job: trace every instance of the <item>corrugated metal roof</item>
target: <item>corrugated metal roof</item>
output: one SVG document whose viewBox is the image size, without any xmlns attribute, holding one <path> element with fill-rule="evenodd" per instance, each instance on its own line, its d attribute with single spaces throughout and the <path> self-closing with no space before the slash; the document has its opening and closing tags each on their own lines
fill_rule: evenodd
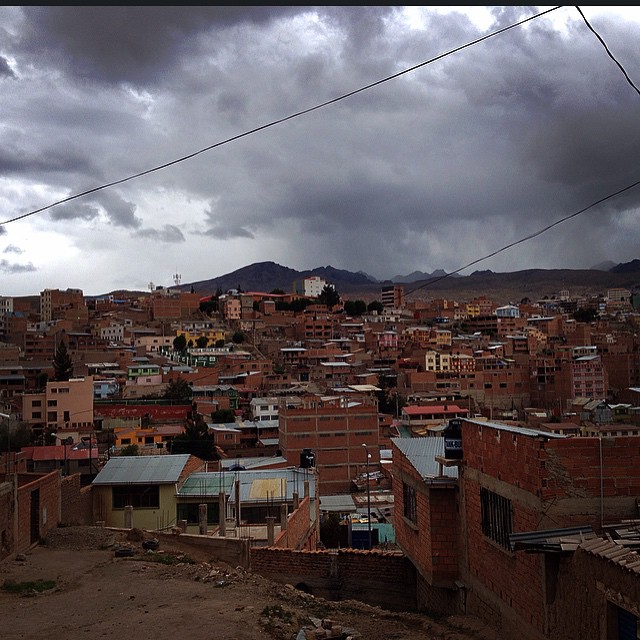
<svg viewBox="0 0 640 640">
<path fill-rule="evenodd" d="M 444 437 L 433 437 L 401 438 L 393 438 L 392 441 L 403 454 L 420 475 L 424 479 L 454 479 L 458 477 L 458 470 L 456 466 L 439 468 L 442 466 L 435 460 L 436 456 L 444 456 Z M 441 470 L 442 476 L 439 475 Z"/>
<path fill-rule="evenodd" d="M 234 475 L 229 473 L 209 472 L 198 472 L 190 475 L 179 489 L 177 495 L 181 497 L 196 496 L 213 496 L 217 495 L 222 491 L 229 495 L 234 484 Z"/>
<path fill-rule="evenodd" d="M 287 501 L 292 501 L 294 492 L 298 493 L 299 498 L 304 497 L 304 481 L 308 479 L 310 495 L 315 496 L 315 475 L 303 469 L 292 467 L 291 468 L 256 470 L 246 470 L 233 473 L 235 478 L 240 482 L 240 504 L 247 502 L 268 502 L 272 500 L 281 500 L 281 493 L 284 492 Z M 266 488 L 273 485 L 266 482 L 255 482 L 269 480 L 278 488 L 274 490 L 274 494 L 268 494 Z M 230 503 L 235 503 L 235 491 L 232 491 L 229 498 Z M 282 482 L 282 491 L 279 487 Z"/>
<path fill-rule="evenodd" d="M 320 496 L 320 510 L 328 512 L 353 513 L 357 511 L 355 503 L 351 495 L 349 494 L 342 494 L 338 495 Z"/>
<path fill-rule="evenodd" d="M 594 538 L 596 534 L 594 533 L 591 525 L 584 525 L 575 527 L 550 530 L 540 530 L 525 532 L 513 533 L 509 535 L 511 551 L 525 550 L 530 552 L 537 551 L 558 551 L 575 550 L 579 544 L 587 540 Z"/>
<path fill-rule="evenodd" d="M 272 466 L 276 464 L 281 465 L 286 465 L 287 459 L 281 456 L 274 456 L 270 457 L 233 458 L 220 460 L 223 469 L 228 470 L 235 466 L 242 466 L 245 470 L 267 466 Z"/>
<path fill-rule="evenodd" d="M 173 455 L 146 456 L 120 456 L 111 458 L 97 475 L 92 484 L 95 485 L 171 483 L 176 483 L 189 459 L 189 454 L 175 454 Z"/>
<path fill-rule="evenodd" d="M 471 419 L 463 419 L 466 421 L 480 426 L 492 428 L 517 434 L 536 437 L 555 438 L 566 438 L 568 436 L 535 429 L 520 427 L 516 427 L 504 424 L 486 421 L 482 421 Z"/>
</svg>

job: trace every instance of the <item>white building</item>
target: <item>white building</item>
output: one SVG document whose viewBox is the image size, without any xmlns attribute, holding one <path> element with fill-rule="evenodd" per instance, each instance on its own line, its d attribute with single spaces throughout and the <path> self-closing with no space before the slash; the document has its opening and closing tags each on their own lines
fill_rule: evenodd
<svg viewBox="0 0 640 640">
<path fill-rule="evenodd" d="M 304 293 L 305 297 L 316 298 L 321 294 L 324 287 L 327 284 L 325 280 L 324 280 L 318 276 L 309 276 L 304 279 Z"/>
</svg>

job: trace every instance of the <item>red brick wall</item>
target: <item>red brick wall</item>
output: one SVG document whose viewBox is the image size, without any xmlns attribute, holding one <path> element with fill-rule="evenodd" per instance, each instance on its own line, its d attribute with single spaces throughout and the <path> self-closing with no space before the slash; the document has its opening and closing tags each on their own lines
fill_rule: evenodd
<svg viewBox="0 0 640 640">
<path fill-rule="evenodd" d="M 416 608 L 415 571 L 408 559 L 401 554 L 390 552 L 347 550 L 300 551 L 254 547 L 250 553 L 252 571 L 268 577 L 278 582 L 296 585 L 304 584 L 314 595 L 333 600 L 344 599 L 356 599 L 374 605 L 394 610 L 410 610 Z"/>
<path fill-rule="evenodd" d="M 497 429 L 486 425 L 464 422 L 462 438 L 464 465 L 461 471 L 461 493 L 464 505 L 462 534 L 465 540 L 466 561 L 464 569 L 465 580 L 471 587 L 467 600 L 467 611 L 483 618 L 505 633 L 516 628 L 523 638 L 534 637 L 544 629 L 544 606 L 542 556 L 511 552 L 486 537 L 482 530 L 480 488 L 484 487 L 512 501 L 512 531 L 519 532 L 541 529 L 545 508 L 551 508 L 554 504 L 545 505 L 541 500 L 542 482 L 547 473 L 545 443 L 542 439 Z M 560 522 L 555 527 L 564 526 Z"/>
<path fill-rule="evenodd" d="M 637 573 L 611 561 L 578 549 L 575 553 L 561 561 L 557 574 L 557 585 L 554 602 L 550 612 L 550 637 L 566 640 L 582 640 L 589 637 L 594 637 L 596 629 L 606 630 L 607 615 L 611 616 L 612 612 L 607 611 L 612 604 L 627 610 L 640 617 L 640 583 Z"/>
<path fill-rule="evenodd" d="M 60 524 L 66 526 L 89 525 L 93 525 L 92 500 L 92 486 L 81 488 L 80 483 L 80 473 L 61 478 L 61 484 L 60 491 L 61 509 Z"/>
<path fill-rule="evenodd" d="M 289 515 L 286 530 L 282 531 L 274 541 L 273 547 L 279 548 L 315 550 L 317 538 L 315 526 L 310 519 L 310 498 L 307 497 L 301 500 L 298 508 Z M 319 521 L 315 518 L 314 522 Z"/>
<path fill-rule="evenodd" d="M 461 476 L 461 494 L 464 506 L 462 527 L 466 546 L 466 579 L 472 587 L 468 603 L 470 612 L 489 617 L 491 622 L 501 621 L 505 631 L 515 625 L 521 638 L 543 633 L 545 616 L 544 577 L 543 556 L 523 553 L 515 554 L 488 539 L 482 532 L 480 488 L 484 487 L 511 501 L 513 533 L 591 524 L 597 531 L 602 515 L 605 523 L 636 517 L 636 498 L 640 493 L 640 437 L 551 439 L 496 429 L 490 425 L 464 422 L 462 443 L 464 460 Z"/>
<path fill-rule="evenodd" d="M 281 408 L 279 415 L 279 445 L 289 465 L 299 465 L 301 450 L 308 448 L 315 452 L 319 478 L 320 495 L 328 495 L 349 492 L 352 487 L 351 480 L 364 470 L 366 463 L 366 454 L 361 444 L 366 443 L 372 456 L 370 464 L 377 468 L 379 461 L 379 433 L 377 407 L 375 404 L 353 406 L 348 409 L 337 406 L 324 406 L 318 401 L 318 408 Z"/>
<path fill-rule="evenodd" d="M 0 561 L 12 553 L 14 549 L 14 530 L 13 485 L 11 481 L 0 483 Z"/>
<path fill-rule="evenodd" d="M 637 517 L 636 499 L 640 494 L 640 437 L 634 436 L 600 438 L 595 437 L 552 440 L 545 447 L 546 486 L 541 489 L 541 496 L 546 500 L 565 498 L 580 502 L 584 507 L 577 513 L 571 513 L 566 516 L 567 525 L 586 522 L 598 526 L 600 522 L 600 508 L 604 508 L 604 524 Z M 600 504 L 601 491 L 603 500 Z"/>
<path fill-rule="evenodd" d="M 191 409 L 191 404 L 160 405 L 144 404 L 132 404 L 96 403 L 94 409 L 95 415 L 107 418 L 134 417 L 138 417 L 142 418 L 145 414 L 149 414 L 152 422 L 179 422 L 184 420 Z"/>
<path fill-rule="evenodd" d="M 15 552 L 26 551 L 32 545 L 31 534 L 31 505 L 32 495 L 35 490 L 39 490 L 38 531 L 38 539 L 44 539 L 49 531 L 57 527 L 60 510 L 60 476 L 58 470 L 43 476 L 25 474 L 20 476 L 20 485 L 18 489 L 18 503 L 17 507 L 18 529 L 18 538 L 16 542 Z"/>
<path fill-rule="evenodd" d="M 506 631 L 511 627 L 525 632 L 525 623 L 540 632 L 544 619 L 542 556 L 511 552 L 495 543 L 483 535 L 481 522 L 480 483 L 464 480 L 466 531 L 466 581 L 471 584 L 472 596 L 468 603 L 470 613 L 483 617 L 491 624 Z M 535 529 L 537 513 L 513 501 L 513 531 L 529 531 Z"/>
<path fill-rule="evenodd" d="M 394 471 L 393 483 L 394 503 L 394 525 L 396 533 L 396 541 L 413 563 L 420 574 L 432 585 L 451 586 L 458 574 L 457 488 L 453 486 L 436 487 L 430 488 L 404 456 L 394 447 L 393 451 Z M 413 523 L 403 516 L 404 508 L 403 482 L 416 489 L 417 523 Z"/>
</svg>

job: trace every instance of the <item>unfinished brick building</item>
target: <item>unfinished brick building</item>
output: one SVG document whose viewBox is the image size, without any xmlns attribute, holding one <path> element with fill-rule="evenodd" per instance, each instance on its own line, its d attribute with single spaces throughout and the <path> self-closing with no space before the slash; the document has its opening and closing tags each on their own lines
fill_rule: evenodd
<svg viewBox="0 0 640 640">
<path fill-rule="evenodd" d="M 446 612 L 461 611 L 478 615 L 499 628 L 505 637 L 536 639 L 557 637 L 551 611 L 560 605 L 553 600 L 551 587 L 558 579 L 558 564 L 551 564 L 547 555 L 516 552 L 511 548 L 511 534 L 589 525 L 596 531 L 613 522 L 637 517 L 637 500 L 640 495 L 640 439 L 636 437 L 598 438 L 572 438 L 535 430 L 511 427 L 495 423 L 464 419 L 462 426 L 462 459 L 456 462 L 438 458 L 443 464 L 435 471 L 429 456 L 434 457 L 425 444 L 422 453 L 407 450 L 400 440 L 393 440 L 393 475 L 397 542 L 417 568 L 419 606 Z M 449 464 L 456 464 L 458 479 L 442 472 Z"/>
</svg>

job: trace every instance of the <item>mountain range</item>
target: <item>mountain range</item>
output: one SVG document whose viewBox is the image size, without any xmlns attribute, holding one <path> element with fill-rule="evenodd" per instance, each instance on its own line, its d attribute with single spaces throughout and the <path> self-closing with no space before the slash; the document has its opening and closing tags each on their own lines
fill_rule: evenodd
<svg viewBox="0 0 640 640">
<path fill-rule="evenodd" d="M 430 274 L 418 271 L 404 276 L 394 276 L 391 280 L 379 281 L 363 272 L 353 272 L 328 266 L 300 271 L 272 262 L 261 262 L 252 264 L 219 277 L 180 285 L 179 289 L 185 291 L 192 290 L 203 295 L 212 294 L 219 290 L 240 289 L 244 291 L 272 292 L 276 288 L 288 293 L 302 287 L 302 281 L 309 276 L 318 276 L 335 287 L 340 294 L 351 299 L 359 297 L 365 300 L 379 299 L 382 285 L 404 284 L 406 295 L 419 298 L 448 297 L 460 300 L 467 300 L 480 295 L 486 295 L 501 304 L 520 300 L 525 297 L 534 300 L 557 295 L 561 290 L 568 290 L 572 296 L 606 293 L 607 289 L 617 287 L 632 289 L 640 288 L 640 260 L 636 259 L 627 263 L 615 264 L 607 269 L 608 262 L 591 269 L 533 269 L 511 272 L 476 271 L 467 276 L 447 276 L 446 272 L 438 270 Z"/>
</svg>

